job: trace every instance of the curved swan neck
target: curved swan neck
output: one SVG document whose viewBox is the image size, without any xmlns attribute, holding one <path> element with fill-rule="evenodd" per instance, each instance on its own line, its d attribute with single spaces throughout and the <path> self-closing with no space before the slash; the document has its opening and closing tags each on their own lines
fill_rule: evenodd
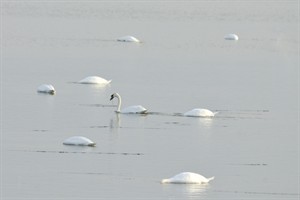
<svg viewBox="0 0 300 200">
<path fill-rule="evenodd" d="M 121 96 L 117 93 L 115 93 L 115 95 L 118 100 L 118 104 L 117 111 L 115 112 L 120 113 L 122 100 L 121 101 Z"/>
</svg>

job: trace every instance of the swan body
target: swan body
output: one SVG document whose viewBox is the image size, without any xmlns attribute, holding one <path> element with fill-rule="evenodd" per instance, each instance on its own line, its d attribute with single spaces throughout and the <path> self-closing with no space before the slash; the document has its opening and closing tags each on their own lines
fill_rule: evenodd
<svg viewBox="0 0 300 200">
<path fill-rule="evenodd" d="M 42 93 L 55 94 L 56 91 L 55 90 L 53 86 L 49 84 L 43 84 L 39 86 L 37 90 L 37 92 Z"/>
<path fill-rule="evenodd" d="M 235 34 L 228 34 L 224 36 L 224 39 L 227 40 L 238 40 L 239 39 L 237 35 Z"/>
<path fill-rule="evenodd" d="M 183 184 L 203 184 L 207 183 L 215 178 L 213 177 L 209 178 L 205 178 L 205 177 L 199 174 L 194 173 L 190 172 L 184 172 L 167 179 L 163 179 L 162 178 L 161 183 L 166 183 Z"/>
<path fill-rule="evenodd" d="M 81 136 L 74 136 L 69 138 L 65 140 L 64 140 L 63 144 L 66 145 L 70 145 L 85 146 L 94 146 L 97 144 L 95 143 L 89 139 L 85 137 Z"/>
<path fill-rule="evenodd" d="M 214 117 L 214 115 L 218 112 L 213 112 L 207 109 L 196 108 L 194 109 L 193 109 L 185 113 L 184 112 L 184 116 L 191 117 Z"/>
<path fill-rule="evenodd" d="M 107 80 L 103 78 L 96 76 L 91 76 L 87 77 L 79 81 L 79 83 L 84 84 L 100 84 L 105 85 L 109 84 L 112 80 Z"/>
<path fill-rule="evenodd" d="M 147 109 L 140 105 L 136 105 L 127 107 L 121 110 L 121 104 L 122 102 L 121 97 L 118 93 L 114 93 L 113 95 L 112 93 L 110 100 L 115 99 L 113 98 L 117 98 L 118 100 L 118 107 L 116 112 L 118 113 L 131 114 L 143 114 L 147 113 Z"/>
<path fill-rule="evenodd" d="M 117 41 L 124 42 L 134 42 L 141 43 L 139 42 L 141 41 L 136 38 L 132 36 L 124 36 L 122 37 L 117 39 Z"/>
</svg>

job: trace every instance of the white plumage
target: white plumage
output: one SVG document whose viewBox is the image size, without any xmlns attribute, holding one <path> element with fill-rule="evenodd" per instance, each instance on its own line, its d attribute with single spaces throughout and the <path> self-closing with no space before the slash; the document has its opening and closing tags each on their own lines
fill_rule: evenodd
<svg viewBox="0 0 300 200">
<path fill-rule="evenodd" d="M 42 93 L 55 94 L 56 91 L 55 90 L 53 86 L 49 84 L 43 84 L 39 86 L 37 90 L 37 92 Z"/>
<path fill-rule="evenodd" d="M 112 80 L 107 80 L 98 76 L 90 76 L 88 77 L 87 77 L 79 81 L 79 83 L 84 84 L 98 84 L 105 85 L 109 84 Z"/>
<path fill-rule="evenodd" d="M 81 136 L 74 136 L 69 138 L 65 140 L 64 140 L 63 144 L 66 145 L 70 145 L 85 146 L 94 146 L 97 144 L 95 143 L 89 139 L 85 137 Z"/>
<path fill-rule="evenodd" d="M 161 183 L 166 183 L 183 184 L 203 184 L 207 183 L 215 178 L 213 177 L 209 178 L 205 178 L 205 177 L 199 174 L 194 173 L 190 172 L 184 172 L 167 179 L 163 179 L 162 178 Z"/>
<path fill-rule="evenodd" d="M 191 117 L 214 117 L 217 112 L 213 112 L 207 109 L 198 108 L 194 108 L 196 109 L 193 109 L 185 113 L 184 112 L 184 116 Z"/>
<path fill-rule="evenodd" d="M 240 38 L 235 34 L 228 34 L 224 36 L 224 39 L 227 40 L 237 40 Z"/>
<path fill-rule="evenodd" d="M 117 98 L 118 100 L 118 105 L 116 113 L 117 111 L 117 113 L 132 114 L 143 114 L 147 113 L 147 109 L 140 105 L 129 106 L 124 108 L 124 109 L 121 110 L 121 104 L 122 102 L 121 97 L 118 93 L 114 93 L 113 95 L 112 93 L 110 100 L 115 99 L 113 98 Z"/>
<path fill-rule="evenodd" d="M 147 112 L 147 109 L 140 105 L 132 105 L 134 106 L 129 106 L 124 108 L 119 112 L 122 113 L 133 113 L 133 114 L 135 113 L 140 114 L 138 113 L 142 114 Z"/>
<path fill-rule="evenodd" d="M 124 36 L 119 38 L 118 37 L 117 41 L 124 42 L 135 42 L 139 43 L 140 41 L 140 40 L 132 36 Z"/>
</svg>

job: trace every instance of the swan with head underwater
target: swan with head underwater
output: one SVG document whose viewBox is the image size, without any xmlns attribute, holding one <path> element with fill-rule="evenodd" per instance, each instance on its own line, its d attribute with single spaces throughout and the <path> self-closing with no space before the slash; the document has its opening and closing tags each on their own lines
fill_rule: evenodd
<svg viewBox="0 0 300 200">
<path fill-rule="evenodd" d="M 63 144 L 66 145 L 82 146 L 92 146 L 92 147 L 96 145 L 96 143 L 85 137 L 81 136 L 73 136 L 69 138 L 68 138 L 65 140 L 64 140 Z"/>
<path fill-rule="evenodd" d="M 39 86 L 37 90 L 38 93 L 42 93 L 54 95 L 56 92 L 56 91 L 52 85 L 50 84 L 43 84 Z"/>
<path fill-rule="evenodd" d="M 116 113 L 131 114 L 145 114 L 147 113 L 147 109 L 140 105 L 135 105 L 126 107 L 121 110 L 121 102 L 122 104 L 121 96 L 117 93 L 113 93 L 111 96 L 110 100 L 115 99 L 113 98 L 117 98 L 118 100 L 118 104 L 117 108 Z"/>
<path fill-rule="evenodd" d="M 162 179 L 161 182 L 161 183 L 165 183 L 182 184 L 206 184 L 212 180 L 214 179 L 214 177 L 208 178 L 205 177 L 199 174 L 191 172 L 183 172 L 181 173 L 176 175 L 170 178 L 166 179 Z"/>
<path fill-rule="evenodd" d="M 207 109 L 200 108 L 197 108 L 193 109 L 184 113 L 183 115 L 187 117 L 213 117 L 219 112 L 213 112 Z"/>
</svg>

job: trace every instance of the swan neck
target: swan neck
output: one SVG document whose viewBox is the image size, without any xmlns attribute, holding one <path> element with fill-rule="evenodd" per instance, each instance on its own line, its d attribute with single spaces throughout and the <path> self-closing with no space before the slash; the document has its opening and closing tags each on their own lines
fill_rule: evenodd
<svg viewBox="0 0 300 200">
<path fill-rule="evenodd" d="M 116 92 L 116 96 L 118 100 L 118 104 L 117 111 L 115 112 L 120 113 L 122 100 L 121 101 L 121 96 L 117 93 Z"/>
</svg>

